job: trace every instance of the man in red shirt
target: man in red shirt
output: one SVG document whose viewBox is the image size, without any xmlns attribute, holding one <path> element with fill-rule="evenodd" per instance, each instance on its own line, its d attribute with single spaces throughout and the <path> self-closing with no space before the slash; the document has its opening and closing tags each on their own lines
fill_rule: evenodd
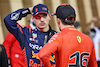
<svg viewBox="0 0 100 67">
<path fill-rule="evenodd" d="M 52 52 L 53 53 L 55 54 L 56 63 L 56 67 L 97 67 L 97 64 L 95 54 L 94 45 L 91 39 L 86 35 L 82 33 L 77 30 L 76 29 L 74 26 L 75 21 L 76 17 L 75 11 L 74 8 L 69 5 L 61 5 L 63 6 L 58 6 L 56 10 L 57 21 L 59 28 L 61 31 L 61 32 L 54 35 L 42 49 L 41 50 L 40 49 L 39 56 L 42 61 L 44 65 L 44 67 L 51 67 L 50 61 L 49 58 Z"/>
<path fill-rule="evenodd" d="M 3 44 L 5 47 L 7 54 L 8 59 L 9 57 L 10 62 L 11 63 L 9 63 L 11 67 L 25 67 L 25 63 L 24 56 L 19 43 L 18 41 L 14 36 L 14 35 L 9 32 L 6 37 L 3 43 Z M 35 29 L 35 24 L 32 20 L 32 17 L 30 20 L 30 24 L 27 25 L 27 27 L 31 27 L 29 28 Z"/>
</svg>

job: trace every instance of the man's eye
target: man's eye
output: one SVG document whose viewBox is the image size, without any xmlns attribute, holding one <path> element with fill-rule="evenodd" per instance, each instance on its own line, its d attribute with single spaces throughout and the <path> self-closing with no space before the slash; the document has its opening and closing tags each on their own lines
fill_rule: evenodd
<svg viewBox="0 0 100 67">
<path fill-rule="evenodd" d="M 37 16 L 36 19 L 40 19 L 42 17 Z"/>
<path fill-rule="evenodd" d="M 45 18 L 48 16 L 43 16 Z"/>
</svg>

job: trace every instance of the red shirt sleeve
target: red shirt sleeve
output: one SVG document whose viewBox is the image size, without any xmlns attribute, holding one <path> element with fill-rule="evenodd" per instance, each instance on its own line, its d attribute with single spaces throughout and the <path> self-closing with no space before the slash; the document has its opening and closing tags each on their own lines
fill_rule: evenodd
<svg viewBox="0 0 100 67">
<path fill-rule="evenodd" d="M 51 67 L 50 61 L 49 58 L 51 54 L 58 50 L 59 46 L 59 43 L 56 37 L 56 35 L 54 35 L 43 48 L 41 50 L 40 49 L 39 56 L 42 61 L 44 65 L 44 67 Z"/>
<path fill-rule="evenodd" d="M 11 51 L 10 53 L 11 49 L 10 51 L 11 47 L 15 41 L 16 40 L 14 36 L 10 33 L 8 33 L 3 43 L 3 44 L 5 47 L 7 53 L 7 57 L 10 58 L 11 53 L 10 55 Z"/>
<path fill-rule="evenodd" d="M 87 67 L 99 67 L 97 66 L 96 55 L 95 55 L 95 49 L 93 45 L 93 49 L 90 56 L 90 59 L 89 59 L 88 66 Z M 93 44 L 94 45 L 94 44 Z"/>
</svg>

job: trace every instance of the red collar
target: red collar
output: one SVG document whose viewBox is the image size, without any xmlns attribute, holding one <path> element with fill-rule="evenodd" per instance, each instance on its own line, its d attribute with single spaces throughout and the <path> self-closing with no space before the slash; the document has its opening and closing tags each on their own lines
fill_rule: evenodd
<svg viewBox="0 0 100 67">
<path fill-rule="evenodd" d="M 76 30 L 76 28 L 74 27 L 66 27 L 62 29 L 61 32 L 72 30 Z"/>
</svg>

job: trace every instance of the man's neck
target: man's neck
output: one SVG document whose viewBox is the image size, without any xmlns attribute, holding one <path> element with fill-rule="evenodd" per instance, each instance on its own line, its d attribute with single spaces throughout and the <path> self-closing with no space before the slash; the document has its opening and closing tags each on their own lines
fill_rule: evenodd
<svg viewBox="0 0 100 67">
<path fill-rule="evenodd" d="M 61 30 L 66 27 L 74 27 L 74 25 L 63 25 L 62 27 L 61 25 Z"/>
</svg>

